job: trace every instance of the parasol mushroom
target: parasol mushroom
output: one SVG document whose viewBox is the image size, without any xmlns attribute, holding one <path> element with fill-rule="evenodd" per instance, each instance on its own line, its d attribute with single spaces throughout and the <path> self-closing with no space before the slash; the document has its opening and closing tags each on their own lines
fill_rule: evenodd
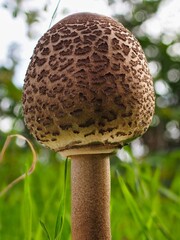
<svg viewBox="0 0 180 240">
<path fill-rule="evenodd" d="M 140 45 L 133 35 L 120 23 L 108 17 L 90 13 L 76 13 L 61 20 L 45 33 L 37 43 L 26 74 L 23 92 L 23 110 L 26 125 L 35 138 L 42 144 L 66 157 L 71 157 L 72 213 L 72 240 L 91 239 L 98 239 L 107 240 L 111 239 L 110 222 L 110 166 L 109 157 L 113 152 L 132 140 L 144 134 L 151 122 L 154 110 L 154 94 L 153 83 L 144 54 Z"/>
</svg>

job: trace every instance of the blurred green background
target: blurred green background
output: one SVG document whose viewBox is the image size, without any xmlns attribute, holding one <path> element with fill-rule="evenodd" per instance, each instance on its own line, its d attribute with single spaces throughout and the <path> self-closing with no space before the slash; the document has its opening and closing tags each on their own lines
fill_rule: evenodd
<svg viewBox="0 0 180 240">
<path fill-rule="evenodd" d="M 148 60 L 150 69 L 153 76 L 156 95 L 156 106 L 154 118 L 148 131 L 141 137 L 119 151 L 111 159 L 111 216 L 112 240 L 119 240 L 150 239 L 148 240 L 180 239 L 180 130 L 179 126 L 180 120 L 180 29 L 175 29 L 167 32 L 166 26 L 158 32 L 158 17 L 163 7 L 171 1 L 155 0 L 110 0 L 104 2 L 111 11 L 111 15 L 119 21 L 135 35 L 141 44 Z M 21 46 L 13 41 L 8 48 L 6 61 L 0 61 L 0 150 L 1 150 L 8 134 L 21 134 L 31 140 L 38 155 L 38 162 L 34 173 L 29 177 L 15 186 L 0 198 L 0 240 L 36 239 L 35 240 L 47 239 L 39 220 L 41 220 L 51 236 L 53 236 L 61 198 L 63 197 L 65 160 L 58 154 L 52 152 L 41 146 L 32 138 L 24 125 L 21 106 L 22 86 L 17 84 L 15 77 L 20 69 L 19 65 L 22 61 L 20 57 Z M 29 42 L 36 41 L 38 37 L 37 30 L 43 20 L 42 15 L 50 11 L 51 1 L 47 0 L 38 8 L 30 8 L 30 0 L 17 0 L 11 1 L 5 0 L 1 2 L 0 8 L 9 13 L 15 22 L 23 17 L 26 28 L 26 36 Z M 24 140 L 14 139 L 9 146 L 0 165 L 0 191 L 15 178 L 26 171 L 32 160 L 32 154 Z M 70 200 L 70 162 L 68 162 L 67 173 L 67 183 L 65 207 L 61 205 L 60 216 L 65 209 L 64 222 L 61 239 L 71 239 Z M 57 14 L 66 15 L 70 12 L 67 8 L 62 8 L 60 3 Z M 152 34 L 147 29 L 150 21 L 156 21 L 157 25 L 151 25 L 156 34 Z M 4 21 L 4 28 L 8 27 L 11 32 L 11 26 L 6 26 Z"/>
</svg>

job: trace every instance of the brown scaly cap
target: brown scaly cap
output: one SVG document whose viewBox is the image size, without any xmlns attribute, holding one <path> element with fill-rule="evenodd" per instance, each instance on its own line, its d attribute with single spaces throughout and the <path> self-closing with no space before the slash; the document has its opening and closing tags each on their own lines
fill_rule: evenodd
<svg viewBox="0 0 180 240">
<path fill-rule="evenodd" d="M 41 37 L 36 46 L 27 71 L 24 85 L 23 100 L 23 108 L 25 121 L 28 128 L 35 137 L 39 141 L 48 147 L 65 155 L 110 152 L 118 148 L 128 141 L 143 134 L 147 129 L 151 122 L 154 111 L 154 95 L 153 82 L 148 68 L 146 59 L 140 45 L 133 35 L 118 22 L 108 17 L 90 13 L 77 13 L 69 16 L 61 20 L 50 29 Z"/>
</svg>

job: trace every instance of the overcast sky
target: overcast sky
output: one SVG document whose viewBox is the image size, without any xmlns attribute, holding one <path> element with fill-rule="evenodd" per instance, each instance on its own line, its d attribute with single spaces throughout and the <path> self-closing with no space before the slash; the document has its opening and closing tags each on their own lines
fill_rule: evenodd
<svg viewBox="0 0 180 240">
<path fill-rule="evenodd" d="M 5 9 L 1 7 L 0 8 L 0 65 L 5 64 L 7 65 L 12 63 L 7 61 L 8 48 L 12 43 L 16 43 L 20 46 L 19 53 L 20 63 L 17 68 L 15 78 L 14 80 L 18 86 L 22 86 L 26 69 L 31 55 L 34 47 L 37 41 L 41 36 L 47 30 L 58 1 L 52 0 L 24 0 L 23 8 L 27 11 L 31 10 L 36 9 L 42 10 L 42 6 L 48 2 L 49 7 L 47 13 L 44 12 L 36 25 L 34 29 L 35 35 L 36 37 L 31 41 L 27 36 L 27 31 L 25 23 L 23 16 L 19 16 L 18 18 L 12 18 L 11 14 Z M 143 27 L 148 34 L 152 36 L 157 37 L 163 32 L 167 34 L 171 39 L 176 32 L 180 33 L 180 0 L 165 0 L 156 16 L 152 19 L 146 22 Z M 126 1 L 123 5 L 119 3 L 113 10 L 109 7 L 107 5 L 105 0 L 93 0 L 89 1 L 77 0 L 61 0 L 60 4 L 58 9 L 56 18 L 53 20 L 53 24 L 63 17 L 61 13 L 64 8 L 68 9 L 68 13 L 78 12 L 83 11 L 94 12 L 110 16 L 116 12 L 117 13 L 121 11 L 126 11 L 128 7 Z M 12 3 L 12 0 L 8 1 Z M 142 0 L 135 0 L 140 1 Z"/>
</svg>

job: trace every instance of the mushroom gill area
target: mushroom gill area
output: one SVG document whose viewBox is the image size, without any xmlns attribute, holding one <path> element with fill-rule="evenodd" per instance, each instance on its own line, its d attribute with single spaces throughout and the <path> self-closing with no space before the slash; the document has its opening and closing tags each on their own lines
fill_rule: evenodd
<svg viewBox="0 0 180 240">
<path fill-rule="evenodd" d="M 41 37 L 36 46 L 28 68 L 26 74 L 24 85 L 23 98 L 23 111 L 26 124 L 31 133 L 36 137 L 36 139 L 48 147 L 57 151 L 63 151 L 67 149 L 76 149 L 89 147 L 92 148 L 117 148 L 121 146 L 130 139 L 140 136 L 146 131 L 151 122 L 154 110 L 154 92 L 152 79 L 149 72 L 146 59 L 140 45 L 133 35 L 119 23 L 112 19 L 101 15 L 87 13 L 73 14 L 60 21 L 50 29 Z"/>
</svg>

